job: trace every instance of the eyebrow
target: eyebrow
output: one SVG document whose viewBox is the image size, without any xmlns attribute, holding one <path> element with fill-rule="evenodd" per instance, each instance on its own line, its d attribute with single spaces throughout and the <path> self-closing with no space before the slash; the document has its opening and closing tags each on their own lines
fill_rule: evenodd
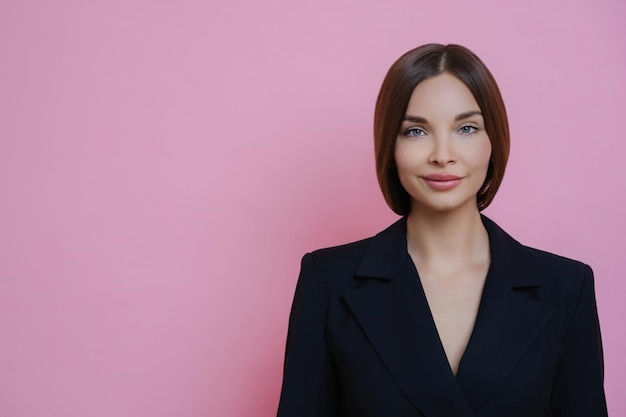
<svg viewBox="0 0 626 417">
<path fill-rule="evenodd" d="M 456 115 L 454 120 L 457 121 L 463 120 L 471 117 L 475 115 L 478 115 L 482 117 L 482 113 L 481 112 L 477 110 L 473 110 Z M 405 121 L 407 121 L 417 123 L 428 123 L 427 119 L 423 118 L 424 117 L 417 116 L 405 115 L 404 120 Z"/>
</svg>

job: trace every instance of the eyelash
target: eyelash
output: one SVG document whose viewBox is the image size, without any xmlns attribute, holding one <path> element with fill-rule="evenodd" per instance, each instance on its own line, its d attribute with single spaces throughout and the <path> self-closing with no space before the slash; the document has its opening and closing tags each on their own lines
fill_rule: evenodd
<svg viewBox="0 0 626 417">
<path fill-rule="evenodd" d="M 475 133 L 479 130 L 477 127 L 470 125 L 464 125 L 459 128 L 459 131 L 461 131 L 464 129 L 468 128 L 472 130 L 471 131 L 466 133 L 463 133 L 461 132 L 461 134 L 466 135 L 470 135 Z"/>
<path fill-rule="evenodd" d="M 410 127 L 405 130 L 403 134 L 408 137 L 421 137 L 425 135 L 425 130 L 421 128 L 417 127 Z M 477 132 L 480 129 L 471 125 L 462 125 L 457 131 L 461 134 L 466 136 L 471 135 Z M 470 129 L 470 131 L 465 133 L 461 131 L 465 129 Z M 422 134 L 415 134 L 412 132 L 418 132 L 422 132 Z"/>
<path fill-rule="evenodd" d="M 422 134 L 416 134 L 412 133 L 415 132 L 419 131 L 425 134 L 425 132 L 423 129 L 416 127 L 412 127 L 407 129 L 404 131 L 404 136 L 411 137 L 419 137 L 424 135 Z"/>
</svg>

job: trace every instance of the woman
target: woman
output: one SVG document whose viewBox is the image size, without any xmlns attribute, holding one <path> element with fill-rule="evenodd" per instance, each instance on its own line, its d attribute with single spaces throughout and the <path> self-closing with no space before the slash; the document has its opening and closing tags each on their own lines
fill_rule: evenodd
<svg viewBox="0 0 626 417">
<path fill-rule="evenodd" d="M 503 177 L 509 151 L 509 132 L 504 104 L 494 79 L 480 59 L 463 46 L 429 44 L 410 51 L 393 64 L 384 81 L 376 105 L 374 125 L 377 175 L 387 203 L 402 219 L 372 238 L 338 247 L 323 249 L 304 256 L 290 319 L 279 417 L 333 416 L 428 417 L 476 416 L 537 417 L 541 416 L 596 417 L 607 415 L 604 393 L 602 351 L 591 269 L 582 263 L 523 246 L 479 212 L 491 203 Z"/>
</svg>

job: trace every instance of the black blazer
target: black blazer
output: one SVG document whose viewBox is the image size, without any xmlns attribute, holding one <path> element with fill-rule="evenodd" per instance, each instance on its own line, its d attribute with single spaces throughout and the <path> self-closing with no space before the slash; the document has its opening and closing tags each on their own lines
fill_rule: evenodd
<svg viewBox="0 0 626 417">
<path fill-rule="evenodd" d="M 455 378 L 450 369 L 414 265 L 406 250 L 406 218 L 402 219 L 372 238 L 342 246 L 319 250 L 304 256 L 289 323 L 282 392 L 278 412 L 278 417 L 335 417 L 339 416 L 380 417 L 470 417 L 538 417 L 542 416 L 599 417 L 607 415 L 603 384 L 603 357 L 591 270 L 587 265 L 521 245 L 490 220 L 482 217 L 489 235 L 492 257 L 474 329 Z"/>
</svg>

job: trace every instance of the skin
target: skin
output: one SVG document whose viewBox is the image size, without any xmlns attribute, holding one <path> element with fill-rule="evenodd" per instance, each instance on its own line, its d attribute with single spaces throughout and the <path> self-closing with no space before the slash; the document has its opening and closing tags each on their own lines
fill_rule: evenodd
<svg viewBox="0 0 626 417">
<path fill-rule="evenodd" d="M 417 269 L 440 338 L 453 374 L 457 374 L 462 357 L 473 330 L 490 261 L 489 241 L 477 208 L 476 195 L 485 179 L 491 154 L 491 145 L 479 107 L 470 91 L 460 80 L 447 72 L 421 82 L 413 91 L 395 147 L 395 159 L 401 183 L 411 197 L 411 209 L 407 223 L 407 249 Z M 432 174 L 454 175 L 459 178 L 450 189 L 441 190 L 437 183 L 427 179 Z"/>
</svg>

